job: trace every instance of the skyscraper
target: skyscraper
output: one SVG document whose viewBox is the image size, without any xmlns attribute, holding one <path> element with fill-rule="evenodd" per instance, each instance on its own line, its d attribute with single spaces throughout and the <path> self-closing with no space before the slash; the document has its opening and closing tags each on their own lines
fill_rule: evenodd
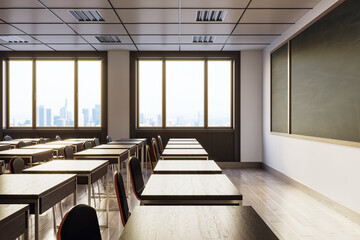
<svg viewBox="0 0 360 240">
<path fill-rule="evenodd" d="M 100 104 L 95 104 L 95 108 L 92 109 L 92 120 L 95 125 L 95 126 L 99 126 L 100 124 L 100 112 L 101 112 L 100 108 Z"/>
<path fill-rule="evenodd" d="M 83 122 L 84 126 L 88 126 L 89 122 L 89 109 L 82 109 L 83 117 Z"/>
<path fill-rule="evenodd" d="M 41 127 L 46 126 L 44 125 L 45 115 L 44 107 L 43 105 L 39 105 L 38 111 L 38 115 L 39 119 L 38 118 L 39 123 L 38 121 L 38 126 Z"/>
<path fill-rule="evenodd" d="M 51 109 L 47 108 L 46 111 L 46 126 L 51 126 Z"/>
</svg>

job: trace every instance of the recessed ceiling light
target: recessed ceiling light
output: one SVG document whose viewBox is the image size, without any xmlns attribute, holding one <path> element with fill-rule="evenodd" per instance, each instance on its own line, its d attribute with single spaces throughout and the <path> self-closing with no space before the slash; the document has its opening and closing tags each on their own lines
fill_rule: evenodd
<svg viewBox="0 0 360 240">
<path fill-rule="evenodd" d="M 108 36 L 105 35 L 101 36 L 95 36 L 98 41 L 102 43 L 121 43 L 120 39 L 116 36 Z"/>
<path fill-rule="evenodd" d="M 69 13 L 78 21 L 105 21 L 104 19 L 98 11 L 94 10 L 70 10 Z"/>
<path fill-rule="evenodd" d="M 205 35 L 203 36 L 193 36 L 193 43 L 213 43 L 215 39 L 215 36 Z"/>
<path fill-rule="evenodd" d="M 224 19 L 226 15 L 227 11 L 225 10 L 198 10 L 196 14 L 196 21 L 202 21 L 200 22 L 209 21 L 224 21 Z"/>
<path fill-rule="evenodd" d="M 9 43 L 28 43 L 28 41 L 16 36 L 0 36 L 0 40 L 1 39 L 6 42 Z"/>
</svg>

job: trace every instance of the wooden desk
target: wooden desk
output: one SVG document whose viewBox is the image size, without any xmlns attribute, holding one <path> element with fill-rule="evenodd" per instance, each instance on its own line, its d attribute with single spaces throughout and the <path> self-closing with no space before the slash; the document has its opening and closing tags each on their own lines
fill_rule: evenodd
<svg viewBox="0 0 360 240">
<path fill-rule="evenodd" d="M 34 145 L 23 147 L 23 149 L 51 149 L 56 157 L 59 158 L 64 152 L 64 148 L 67 146 L 71 146 L 70 144 L 66 145 L 62 144 L 36 144 L 38 145 Z"/>
<path fill-rule="evenodd" d="M 0 176 L 0 203 L 11 204 L 15 203 L 28 204 L 30 205 L 30 214 L 35 214 L 35 239 L 39 240 L 39 214 L 43 213 L 69 195 L 73 193 L 74 195 L 74 206 L 76 203 L 76 175 L 70 174 L 5 174 Z"/>
<path fill-rule="evenodd" d="M 197 139 L 195 138 L 170 138 L 169 141 L 197 141 Z"/>
<path fill-rule="evenodd" d="M 46 161 L 47 160 L 52 159 L 53 155 L 52 154 L 53 151 L 50 149 L 29 149 L 21 148 L 19 149 L 13 149 L 2 151 L 0 151 L 0 159 L 5 160 L 6 163 L 9 163 L 10 159 L 14 157 L 15 156 L 19 156 L 23 159 L 25 163 L 30 165 L 31 167 L 33 163 L 38 162 Z"/>
<path fill-rule="evenodd" d="M 126 149 L 130 151 L 130 155 L 138 157 L 137 149 L 137 145 L 135 144 L 123 144 L 120 143 L 116 144 L 103 144 L 93 147 L 93 149 Z"/>
<path fill-rule="evenodd" d="M 29 232 L 28 231 L 29 223 L 28 218 L 29 220 L 29 205 L 21 204 L 0 204 L 0 233 L 1 239 L 14 239 L 22 235 L 23 235 L 26 240 L 28 239 Z"/>
<path fill-rule="evenodd" d="M 19 142 L 20 142 L 23 140 L 12 140 L 8 141 L 3 141 L 11 145 L 11 148 L 16 148 Z M 26 146 L 32 145 L 33 141 L 29 140 L 25 140 L 25 141 L 22 142 L 24 142 Z"/>
<path fill-rule="evenodd" d="M 198 144 L 200 143 L 196 140 L 169 140 L 168 143 L 175 144 L 173 143 L 177 144 L 176 143 L 184 144 L 188 143 L 189 144 Z"/>
<path fill-rule="evenodd" d="M 220 174 L 172 174 L 152 174 L 150 177 L 141 196 L 142 201 L 141 202 L 142 205 L 241 205 L 242 199 L 242 195 L 229 179 L 226 175 Z"/>
<path fill-rule="evenodd" d="M 194 145 L 188 144 L 169 144 L 167 145 L 166 145 L 165 149 L 203 149 L 202 145 L 198 144 L 192 144 Z"/>
<path fill-rule="evenodd" d="M 88 185 L 88 205 L 91 206 L 91 185 L 97 181 L 101 178 L 106 175 L 107 182 L 106 193 L 106 228 L 108 224 L 109 200 L 108 196 L 109 182 L 109 173 L 108 169 L 109 163 L 107 160 L 88 160 L 90 161 L 82 160 L 55 160 L 30 168 L 28 168 L 23 171 L 24 173 L 41 174 L 76 174 L 77 180 L 77 184 L 83 184 Z"/>
<path fill-rule="evenodd" d="M 251 206 L 238 207 L 234 206 L 137 206 L 131 215 L 119 239 L 127 240 L 150 239 L 165 240 L 169 239 L 176 240 L 188 239 L 205 240 L 216 240 L 220 239 L 239 240 L 274 240 L 278 239 L 276 236 L 262 219 Z"/>
<path fill-rule="evenodd" d="M 83 149 L 83 143 L 87 141 L 52 141 L 45 144 L 54 145 L 72 145 L 74 149 L 75 152 L 82 151 Z"/>
<path fill-rule="evenodd" d="M 223 172 L 222 171 L 216 163 L 212 160 L 167 160 L 165 161 L 161 160 L 159 161 L 158 161 L 155 168 L 154 169 L 154 173 L 157 174 L 220 174 Z"/>
<path fill-rule="evenodd" d="M 11 146 L 10 144 L 4 144 L 0 143 L 0 151 L 7 150 L 8 150 L 12 147 Z"/>
<path fill-rule="evenodd" d="M 203 159 L 208 160 L 208 153 L 203 149 L 164 149 L 163 153 L 162 154 L 162 159 Z"/>
<path fill-rule="evenodd" d="M 40 143 L 41 139 L 45 141 L 45 142 L 49 142 L 50 140 L 50 138 L 22 138 L 20 139 L 14 139 L 12 140 L 27 141 L 31 141 L 33 145 L 34 144 L 38 144 Z"/>
<path fill-rule="evenodd" d="M 63 141 L 73 141 L 86 142 L 90 142 L 94 145 L 92 146 L 96 145 L 94 144 L 95 138 L 69 138 L 71 139 L 66 139 Z"/>
<path fill-rule="evenodd" d="M 170 141 L 167 143 L 167 147 L 169 145 L 196 145 L 200 146 L 202 145 L 198 142 L 188 141 Z"/>
<path fill-rule="evenodd" d="M 126 149 L 96 149 L 92 148 L 79 152 L 75 153 L 74 156 L 75 159 L 86 159 L 109 160 L 110 165 L 111 164 L 118 164 L 118 172 L 120 172 L 121 167 L 121 163 L 125 161 L 130 159 L 130 151 Z M 127 186 L 127 192 L 130 193 L 130 175 L 128 167 L 128 164 L 126 164 Z"/>
<path fill-rule="evenodd" d="M 136 144 L 137 146 L 137 151 L 138 153 L 141 148 L 141 168 L 143 172 L 144 170 L 144 160 L 146 163 L 147 159 L 146 149 L 147 139 L 145 138 L 121 138 L 123 139 L 119 139 L 113 142 L 107 143 L 110 144 L 120 144 L 118 143 L 125 144 Z"/>
</svg>

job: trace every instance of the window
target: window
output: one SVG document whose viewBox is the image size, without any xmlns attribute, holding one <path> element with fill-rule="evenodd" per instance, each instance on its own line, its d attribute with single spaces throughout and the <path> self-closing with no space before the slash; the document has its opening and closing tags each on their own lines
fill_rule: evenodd
<svg viewBox="0 0 360 240">
<path fill-rule="evenodd" d="M 139 83 L 139 103 L 138 107 L 139 111 L 139 127 L 162 127 L 162 61 L 156 61 L 146 60 L 144 61 L 139 61 L 139 73 L 138 77 Z"/>
<path fill-rule="evenodd" d="M 32 60 L 9 60 L 8 75 L 8 92 L 7 92 L 9 104 L 8 114 L 8 127 L 34 127 L 38 128 L 45 127 L 101 127 L 101 105 L 102 77 L 102 60 L 68 59 L 61 60 L 49 59 L 34 59 Z"/>
<path fill-rule="evenodd" d="M 32 61 L 25 61 L 15 60 L 13 61 L 9 61 L 9 112 L 9 125 L 12 127 L 32 127 L 32 80 L 33 72 Z"/>
<path fill-rule="evenodd" d="M 138 127 L 158 127 L 173 128 L 180 127 L 191 128 L 195 127 L 200 128 L 232 127 L 232 87 L 233 83 L 232 78 L 232 72 L 233 60 L 225 59 L 218 60 L 214 59 L 209 60 L 205 59 L 171 59 L 151 60 L 139 59 L 138 64 Z"/>
<path fill-rule="evenodd" d="M 74 126 L 74 61 L 52 61 L 38 60 L 36 63 L 36 95 L 37 117 L 37 127 L 69 127 Z"/>
<path fill-rule="evenodd" d="M 101 88 L 101 61 L 89 61 L 79 60 L 78 63 L 78 111 L 79 121 L 78 125 L 81 127 L 97 127 L 101 126 Z"/>
</svg>

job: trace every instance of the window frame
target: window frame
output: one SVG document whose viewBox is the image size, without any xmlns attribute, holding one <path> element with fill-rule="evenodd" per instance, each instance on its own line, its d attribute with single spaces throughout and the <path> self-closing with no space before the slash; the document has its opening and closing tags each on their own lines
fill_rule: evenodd
<svg viewBox="0 0 360 240">
<path fill-rule="evenodd" d="M 2 60 L 5 61 L 6 71 L 5 78 L 7 78 L 2 80 L 6 83 L 6 89 L 4 93 L 5 94 L 6 108 L 5 112 L 6 116 L 6 129 L 13 130 L 19 129 L 28 130 L 72 130 L 76 129 L 83 130 L 101 130 L 107 128 L 107 124 L 103 124 L 107 122 L 106 114 L 107 110 L 105 106 L 104 99 L 104 89 L 107 85 L 105 82 L 104 69 L 106 68 L 106 64 L 104 61 L 104 57 L 68 57 L 13 57 L 15 58 L 10 57 Z M 74 61 L 74 105 L 73 109 L 74 113 L 74 126 L 61 126 L 63 127 L 55 126 L 37 126 L 37 96 L 36 61 Z M 10 83 L 9 68 L 9 61 L 32 61 L 32 126 L 28 127 L 14 126 L 10 126 L 10 107 L 9 90 Z M 79 126 L 78 122 L 79 118 L 78 113 L 78 96 L 79 92 L 78 71 L 78 61 L 100 61 L 101 65 L 101 80 L 100 97 L 100 121 L 101 125 L 92 127 L 90 126 Z"/>
<path fill-rule="evenodd" d="M 135 87 L 136 91 L 135 96 L 136 103 L 135 105 L 136 109 L 135 111 L 136 115 L 135 117 L 136 121 L 135 128 L 139 130 L 148 129 L 170 129 L 174 130 L 179 129 L 179 130 L 190 129 L 188 130 L 195 129 L 235 129 L 234 123 L 235 111 L 234 107 L 235 105 L 234 100 L 235 82 L 234 77 L 235 65 L 236 59 L 229 57 L 186 57 L 158 57 L 160 58 L 152 57 L 143 57 L 139 56 L 135 61 L 136 76 L 135 77 Z M 204 61 L 204 107 L 203 111 L 204 117 L 204 126 L 166 126 L 166 109 L 167 105 L 166 100 L 166 61 Z M 140 121 L 139 112 L 139 61 L 162 61 L 162 125 L 161 127 L 155 126 L 156 127 L 148 126 L 140 126 L 139 121 Z M 231 75 L 230 84 L 231 88 L 230 95 L 230 126 L 208 126 L 208 61 L 231 61 Z M 130 64 L 134 64 L 131 61 Z"/>
</svg>

